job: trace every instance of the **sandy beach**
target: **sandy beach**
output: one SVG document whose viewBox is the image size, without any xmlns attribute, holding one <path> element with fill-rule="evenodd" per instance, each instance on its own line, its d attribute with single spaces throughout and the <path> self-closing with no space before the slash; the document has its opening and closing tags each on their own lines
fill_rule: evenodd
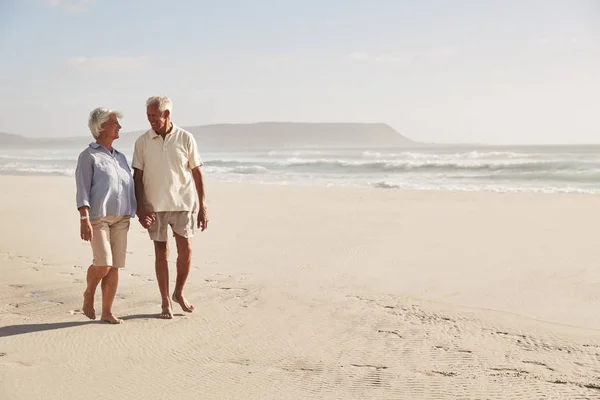
<svg viewBox="0 0 600 400">
<path fill-rule="evenodd" d="M 91 260 L 90 246 L 79 238 L 74 179 L 62 177 L 0 176 L 2 221 L 0 233 L 0 399 L 291 399 L 600 399 L 600 253 L 599 248 L 600 198 L 589 195 L 514 194 L 277 186 L 207 182 L 210 228 L 195 238 L 193 262 L 186 295 L 196 307 L 194 314 L 185 314 L 176 306 L 174 320 L 159 320 L 160 298 L 154 275 L 153 246 L 137 220 L 129 232 L 128 265 L 121 272 L 114 312 L 126 322 L 118 326 L 87 320 L 80 310 L 86 270 Z"/>
</svg>

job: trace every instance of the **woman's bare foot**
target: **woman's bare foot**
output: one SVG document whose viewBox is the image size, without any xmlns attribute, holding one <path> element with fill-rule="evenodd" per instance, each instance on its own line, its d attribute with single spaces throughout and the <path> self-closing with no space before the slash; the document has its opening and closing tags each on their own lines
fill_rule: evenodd
<svg viewBox="0 0 600 400">
<path fill-rule="evenodd" d="M 183 311 L 188 312 L 190 313 L 194 311 L 195 307 L 191 304 L 187 302 L 182 293 L 178 294 L 173 293 L 172 300 L 176 302 L 182 307 Z"/>
<path fill-rule="evenodd" d="M 168 299 L 163 301 L 162 306 L 162 311 L 160 315 L 160 318 L 167 319 L 171 319 L 173 318 L 173 314 L 171 305 L 169 300 Z"/>
<path fill-rule="evenodd" d="M 111 313 L 109 314 L 103 314 L 101 318 L 102 321 L 108 322 L 112 324 L 119 324 L 123 323 L 123 320 L 117 318 Z"/>
<path fill-rule="evenodd" d="M 83 313 L 90 319 L 95 320 L 96 318 L 94 306 L 94 295 L 89 293 L 86 291 L 83 296 L 84 297 L 82 309 Z"/>
</svg>

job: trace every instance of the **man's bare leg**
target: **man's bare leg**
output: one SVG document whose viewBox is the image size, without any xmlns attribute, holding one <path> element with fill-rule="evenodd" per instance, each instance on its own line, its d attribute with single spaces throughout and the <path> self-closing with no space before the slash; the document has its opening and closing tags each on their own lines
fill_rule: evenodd
<svg viewBox="0 0 600 400">
<path fill-rule="evenodd" d="M 180 305 L 185 312 L 193 312 L 195 308 L 185 298 L 183 294 L 183 289 L 190 272 L 191 266 L 191 258 L 192 250 L 191 239 L 185 238 L 175 233 L 174 235 L 176 242 L 178 255 L 177 258 L 177 274 L 175 290 L 173 294 L 172 299 Z"/>
<path fill-rule="evenodd" d="M 101 280 L 104 278 L 109 271 L 110 267 L 104 266 L 92 266 L 88 267 L 86 281 L 87 279 L 87 286 L 83 296 L 83 302 L 82 311 L 87 317 L 91 319 L 95 319 L 96 317 L 94 305 L 94 300 L 96 289 Z"/>
<path fill-rule="evenodd" d="M 155 270 L 162 301 L 162 306 L 161 318 L 170 319 L 174 318 L 169 297 L 169 282 L 168 259 L 169 253 L 168 242 L 164 242 L 154 241 L 155 249 Z"/>
<path fill-rule="evenodd" d="M 101 286 L 102 290 L 102 313 L 101 320 L 107 322 L 114 324 L 119 324 L 123 322 L 122 320 L 115 317 L 112 313 L 112 306 L 116 294 L 118 283 L 118 268 L 110 268 L 108 273 L 106 275 L 102 280 Z"/>
</svg>

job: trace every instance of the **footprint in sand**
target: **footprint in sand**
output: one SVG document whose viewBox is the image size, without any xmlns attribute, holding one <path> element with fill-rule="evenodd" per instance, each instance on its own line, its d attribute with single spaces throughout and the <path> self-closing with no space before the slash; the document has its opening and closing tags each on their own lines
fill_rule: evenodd
<svg viewBox="0 0 600 400">
<path fill-rule="evenodd" d="M 7 286 L 17 289 L 21 289 L 25 287 L 25 285 L 17 284 L 11 284 Z"/>
<path fill-rule="evenodd" d="M 457 376 L 457 374 L 456 372 L 446 371 L 442 371 L 432 370 L 434 371 L 429 371 L 430 374 L 441 375 L 447 377 L 452 377 Z"/>
<path fill-rule="evenodd" d="M 249 289 L 244 288 L 240 288 L 224 286 L 225 287 L 216 287 L 216 289 L 227 291 L 242 291 L 244 292 L 248 290 Z"/>
<path fill-rule="evenodd" d="M 387 366 L 370 364 L 359 364 L 351 363 L 350 366 L 358 368 L 366 368 L 378 370 L 385 370 L 389 368 Z"/>
<path fill-rule="evenodd" d="M 383 333 L 391 335 L 394 335 L 400 338 L 402 338 L 402 337 L 399 332 L 392 330 L 386 330 L 378 329 L 377 332 L 379 333 Z"/>
<path fill-rule="evenodd" d="M 26 292 L 25 297 L 39 297 L 43 296 L 43 292 L 29 292 L 31 293 L 27 293 Z"/>
<path fill-rule="evenodd" d="M 21 361 L 17 361 L 16 363 L 22 366 L 30 367 L 34 365 L 28 362 Z"/>
<path fill-rule="evenodd" d="M 534 365 L 538 366 L 543 367 L 550 371 L 555 371 L 555 369 L 542 362 L 536 361 L 531 361 L 525 360 L 521 363 Z"/>
<path fill-rule="evenodd" d="M 519 376 L 529 374 L 529 371 L 517 369 L 516 368 L 498 367 L 492 367 L 494 368 L 490 368 L 489 367 L 490 371 L 495 371 L 490 373 L 490 376 L 500 376 L 515 375 Z"/>
</svg>

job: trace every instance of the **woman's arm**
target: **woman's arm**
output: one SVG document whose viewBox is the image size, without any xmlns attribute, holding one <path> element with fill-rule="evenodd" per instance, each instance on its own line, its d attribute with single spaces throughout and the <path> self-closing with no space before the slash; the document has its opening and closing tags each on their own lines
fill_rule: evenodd
<svg viewBox="0 0 600 400">
<path fill-rule="evenodd" d="M 76 186 L 76 201 L 80 216 L 80 235 L 83 240 L 88 241 L 92 240 L 92 229 L 89 217 L 90 197 L 93 175 L 93 160 L 91 156 L 88 152 L 85 151 L 80 154 L 75 172 Z"/>
</svg>

